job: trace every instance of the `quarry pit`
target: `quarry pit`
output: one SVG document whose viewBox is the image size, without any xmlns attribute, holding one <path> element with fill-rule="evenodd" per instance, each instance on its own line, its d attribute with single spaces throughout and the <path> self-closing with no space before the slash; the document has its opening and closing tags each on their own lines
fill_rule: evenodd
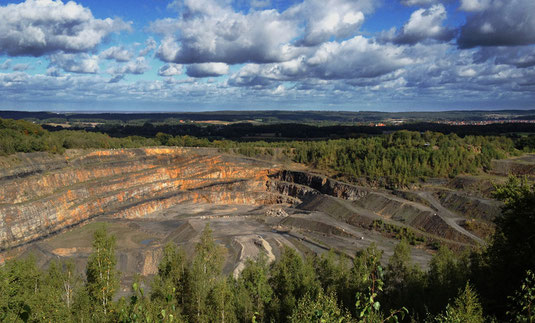
<svg viewBox="0 0 535 323">
<path fill-rule="evenodd" d="M 172 241 L 191 254 L 205 225 L 209 224 L 217 242 L 226 248 L 224 272 L 238 274 L 245 260 L 262 252 L 272 260 L 279 256 L 282 246 L 289 246 L 304 255 L 310 253 L 320 254 L 331 249 L 340 254 L 353 257 L 356 251 L 374 244 L 384 252 L 384 260 L 388 260 L 400 238 L 395 232 L 408 230 L 422 242 L 412 245 L 412 261 L 425 268 L 433 254 L 432 241 L 460 249 L 486 242 L 481 237 L 462 226 L 463 217 L 459 213 L 443 207 L 441 203 L 456 201 L 457 195 L 426 190 L 407 196 L 391 191 L 347 184 L 300 168 L 223 153 L 216 149 L 164 147 L 108 150 L 69 150 L 63 155 L 40 153 L 17 154 L 0 160 L 0 261 L 32 253 L 40 266 L 46 266 L 52 259 L 73 259 L 78 268 L 84 268 L 91 250 L 92 233 L 100 223 L 106 223 L 109 232 L 116 236 L 118 269 L 122 274 L 123 290 L 127 289 L 136 273 L 146 276 L 155 275 L 164 245 Z M 495 203 L 490 200 L 478 198 L 479 203 Z"/>
</svg>

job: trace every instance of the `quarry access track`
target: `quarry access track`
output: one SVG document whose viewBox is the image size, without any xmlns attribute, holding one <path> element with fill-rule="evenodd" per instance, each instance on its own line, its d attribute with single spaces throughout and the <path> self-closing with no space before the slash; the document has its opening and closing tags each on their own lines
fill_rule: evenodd
<svg viewBox="0 0 535 323">
<path fill-rule="evenodd" d="M 463 220 L 463 218 L 455 214 L 446 208 L 435 198 L 431 192 L 423 191 L 419 192 L 416 192 L 417 195 L 429 202 L 431 206 L 435 208 L 437 212 L 437 215 L 441 217 L 444 221 L 454 229 L 464 235 L 470 238 L 480 244 L 485 245 L 486 243 L 485 241 L 468 231 L 459 225 L 457 221 Z"/>
</svg>

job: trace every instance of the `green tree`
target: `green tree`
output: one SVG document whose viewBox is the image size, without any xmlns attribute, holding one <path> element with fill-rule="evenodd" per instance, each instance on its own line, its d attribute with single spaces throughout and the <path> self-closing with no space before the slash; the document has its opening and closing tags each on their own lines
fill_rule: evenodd
<svg viewBox="0 0 535 323">
<path fill-rule="evenodd" d="M 116 270 L 115 241 L 115 237 L 107 234 L 106 226 L 102 226 L 94 232 L 93 251 L 89 257 L 86 270 L 87 282 L 87 291 L 95 311 L 96 317 L 107 317 L 112 306 L 112 299 L 119 285 L 119 274 Z"/>
<path fill-rule="evenodd" d="M 511 176 L 506 183 L 496 187 L 495 197 L 505 202 L 501 215 L 495 219 L 496 231 L 487 250 L 473 256 L 473 272 L 472 279 L 481 295 L 486 309 L 493 314 L 497 315 L 499 319 L 503 319 L 507 308 L 507 297 L 513 295 L 517 286 L 521 286 L 521 281 L 527 270 L 535 268 L 535 184 L 529 184 L 527 180 Z"/>
<path fill-rule="evenodd" d="M 445 323 L 463 323 L 467 322 L 474 323 L 483 323 L 484 321 L 483 312 L 476 293 L 467 282 L 464 290 L 459 290 L 459 294 L 452 304 L 448 304 L 444 313 L 438 315 L 431 321 Z"/>
<path fill-rule="evenodd" d="M 520 287 L 516 292 L 514 296 L 509 297 L 511 310 L 506 313 L 512 321 L 519 322 L 528 322 L 530 323 L 535 322 L 535 274 L 532 270 L 528 270 L 524 279 Z"/>
<path fill-rule="evenodd" d="M 434 314 L 443 309 L 450 299 L 456 296 L 456 292 L 465 285 L 469 278 L 470 270 L 469 254 L 465 253 L 458 255 L 454 254 L 448 247 L 441 246 L 438 251 L 433 257 L 429 265 L 429 270 L 427 276 L 427 288 L 425 292 L 427 300 L 427 305 L 430 311 Z"/>
<path fill-rule="evenodd" d="M 274 293 L 274 298 L 270 305 L 271 318 L 280 322 L 286 322 L 300 298 L 307 294 L 314 298 L 320 290 L 319 282 L 317 281 L 313 267 L 309 261 L 305 261 L 291 248 L 284 246 L 280 257 L 273 265 L 270 271 L 271 276 L 269 281 Z"/>
<path fill-rule="evenodd" d="M 160 302 L 151 301 L 146 295 L 144 290 L 138 277 L 136 280 L 132 286 L 132 294 L 129 303 L 126 305 L 123 297 L 117 306 L 118 312 L 112 320 L 116 321 L 137 323 L 166 322 L 181 322 L 180 312 L 173 303 L 171 306 L 166 306 Z"/>
<path fill-rule="evenodd" d="M 289 322 L 295 323 L 314 322 L 320 323 L 329 322 L 337 322 L 339 323 L 352 321 L 350 314 L 339 308 L 337 304 L 337 298 L 334 294 L 326 295 L 321 291 L 316 297 L 312 297 L 308 294 L 299 300 L 290 317 L 289 318 Z"/>
<path fill-rule="evenodd" d="M 241 321 L 249 321 L 254 315 L 259 322 L 264 321 L 265 315 L 265 307 L 271 300 L 273 296 L 273 291 L 268 281 L 269 270 L 266 254 L 262 253 L 254 260 L 246 259 L 245 266 L 237 280 L 235 294 L 237 298 L 236 302 L 238 317 Z"/>
<path fill-rule="evenodd" d="M 189 301 L 188 311 L 191 320 L 198 322 L 203 322 L 207 321 L 207 301 L 209 293 L 216 284 L 221 273 L 221 269 L 224 258 L 223 257 L 224 251 L 223 247 L 218 246 L 213 239 L 211 230 L 208 224 L 207 224 L 201 235 L 200 241 L 195 248 L 195 254 L 191 266 L 189 280 L 190 289 L 188 297 Z"/>
<path fill-rule="evenodd" d="M 236 322 L 233 292 L 231 288 L 233 279 L 230 275 L 227 280 L 221 277 L 216 281 L 207 298 L 208 316 L 210 322 L 219 322 L 223 323 L 230 322 Z"/>
<path fill-rule="evenodd" d="M 38 304 L 36 295 L 38 292 L 42 283 L 42 274 L 37 267 L 33 256 L 29 258 L 7 262 L 3 268 L 0 268 L 0 319 L 6 322 L 10 322 L 34 320 L 39 320 L 42 304 Z"/>
<path fill-rule="evenodd" d="M 425 294 L 425 274 L 415 265 L 411 265 L 410 261 L 411 251 L 409 243 L 403 238 L 394 249 L 394 252 L 390 259 L 385 271 L 385 284 L 384 293 L 380 300 L 385 309 L 394 310 L 403 307 L 409 308 L 412 316 L 418 313 L 425 314 L 425 305 L 426 301 Z"/>
<path fill-rule="evenodd" d="M 152 282 L 151 300 L 155 302 L 160 302 L 171 306 L 171 302 L 176 307 L 183 307 L 186 303 L 185 297 L 188 292 L 189 284 L 188 285 L 189 279 L 188 278 L 190 274 L 189 265 L 184 251 L 180 249 L 173 243 L 169 243 L 164 247 L 163 256 L 158 267 L 158 272 Z"/>
</svg>

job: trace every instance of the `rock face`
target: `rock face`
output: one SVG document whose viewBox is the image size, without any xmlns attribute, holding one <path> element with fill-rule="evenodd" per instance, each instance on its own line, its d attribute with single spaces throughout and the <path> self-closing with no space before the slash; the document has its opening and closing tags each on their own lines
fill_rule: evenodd
<svg viewBox="0 0 535 323">
<path fill-rule="evenodd" d="M 322 194 L 344 199 L 350 201 L 359 199 L 365 196 L 369 193 L 369 189 L 344 183 L 319 175 L 304 172 L 288 170 L 282 170 L 270 176 L 273 180 L 270 184 L 271 189 L 276 191 L 282 194 L 302 198 L 313 195 Z"/>
<path fill-rule="evenodd" d="M 255 205 L 294 202 L 293 198 L 268 190 L 269 176 L 280 172 L 270 164 L 218 154 L 210 149 L 163 148 L 146 148 L 142 149 L 99 150 L 90 152 L 70 151 L 63 156 L 43 154 L 19 154 L 17 166 L 0 169 L 0 250 L 18 246 L 101 215 L 128 218 L 136 218 L 184 202 L 205 202 L 217 204 L 244 204 Z"/>
<path fill-rule="evenodd" d="M 452 215 L 420 203 L 395 196 L 390 193 L 340 182 L 323 176 L 305 172 L 283 169 L 269 162 L 264 162 L 219 153 L 216 149 L 190 148 L 155 148 L 81 151 L 71 150 L 62 155 L 51 155 L 44 153 L 22 154 L 0 158 L 0 252 L 29 243 L 96 217 L 131 219 L 142 218 L 149 214 L 185 204 L 236 205 L 256 206 L 278 204 L 293 205 L 299 210 L 321 214 L 320 222 L 339 221 L 338 225 L 346 225 L 368 229 L 375 220 L 380 219 L 396 225 L 413 227 L 430 236 L 468 244 L 472 239 L 460 230 Z M 328 230 L 317 221 L 288 219 L 285 223 L 292 227 L 305 227 L 336 235 L 339 230 Z M 269 218 L 282 218 L 277 223 L 290 216 L 278 205 L 262 216 Z M 153 272 L 155 261 L 151 260 L 142 266 L 144 272 Z M 65 249 L 52 251 L 55 255 L 66 255 L 79 252 Z M 168 237 L 174 239 L 183 233 L 175 232 Z M 157 259 L 158 253 L 142 256 Z"/>
</svg>

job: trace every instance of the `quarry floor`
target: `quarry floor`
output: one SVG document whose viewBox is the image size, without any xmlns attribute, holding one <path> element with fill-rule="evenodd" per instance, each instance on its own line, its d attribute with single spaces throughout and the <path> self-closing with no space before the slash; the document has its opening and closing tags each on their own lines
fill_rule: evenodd
<svg viewBox="0 0 535 323">
<path fill-rule="evenodd" d="M 397 241 L 383 236 L 377 232 L 352 226 L 336 220 L 321 212 L 300 210 L 292 207 L 266 206 L 191 204 L 178 205 L 162 211 L 155 212 L 139 219 L 122 219 L 101 217 L 61 233 L 31 244 L 24 248 L 21 255 L 34 254 L 40 266 L 46 266 L 52 259 L 73 259 L 78 270 L 82 274 L 91 250 L 93 233 L 97 227 L 105 223 L 109 233 L 116 237 L 117 267 L 122 275 L 122 292 L 127 294 L 136 273 L 149 277 L 156 273 L 163 246 L 172 241 L 191 255 L 204 227 L 209 224 L 216 242 L 224 246 L 226 250 L 224 272 L 238 274 L 246 258 L 256 256 L 262 251 L 272 260 L 279 255 L 283 245 L 292 247 L 302 254 L 313 252 L 319 254 L 327 251 L 331 248 L 350 257 L 357 251 L 374 243 L 384 252 L 383 260 L 387 260 L 391 255 Z M 422 267 L 426 266 L 432 254 L 423 248 L 415 247 L 412 251 L 412 261 Z M 287 216 L 304 219 L 309 226 L 303 225 L 298 228 L 280 225 Z M 332 228 L 338 228 L 337 233 L 333 234 Z"/>
</svg>

